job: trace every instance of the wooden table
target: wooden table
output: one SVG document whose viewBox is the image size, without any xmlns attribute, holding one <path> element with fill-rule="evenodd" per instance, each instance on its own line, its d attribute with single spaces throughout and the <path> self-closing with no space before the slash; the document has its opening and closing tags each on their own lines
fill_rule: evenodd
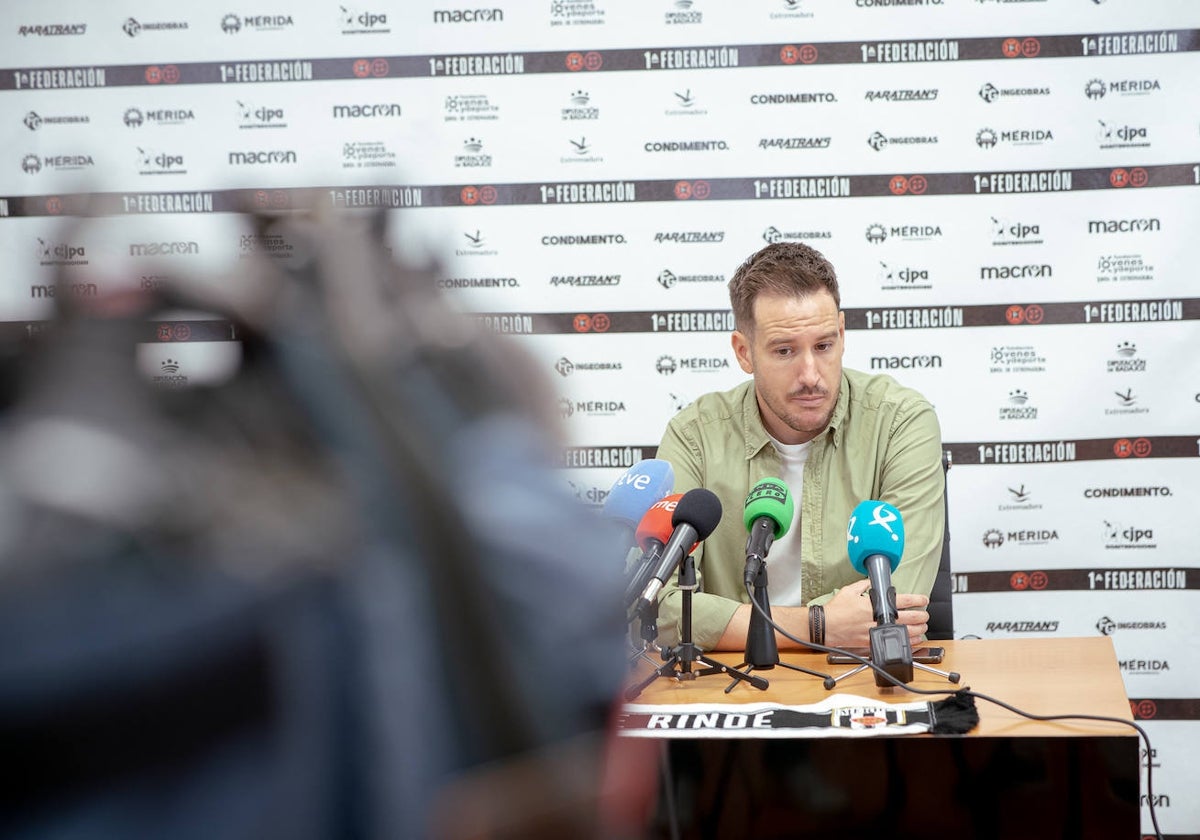
<svg viewBox="0 0 1200 840">
<path fill-rule="evenodd" d="M 967 838 L 1131 838 L 1139 836 L 1139 743 L 1134 729 L 1112 721 L 1036 721 L 978 699 L 979 725 L 966 736 L 918 735 L 807 739 L 664 739 L 664 765 L 670 770 L 650 836 L 670 836 L 670 805 L 678 815 L 680 837 L 770 837 L 887 838 L 956 836 Z M 1110 638 L 971 639 L 937 643 L 947 648 L 945 661 L 937 668 L 961 672 L 963 686 L 1037 715 L 1082 714 L 1133 720 Z M 928 699 L 897 688 L 879 688 L 868 670 L 840 683 L 831 693 L 818 678 L 779 667 L 755 673 L 770 681 L 765 691 L 742 682 L 726 695 L 730 679 L 717 673 L 683 681 L 667 675 L 651 682 L 633 702 L 641 704 L 777 702 L 805 706 L 838 692 L 899 703 Z M 853 667 L 827 665 L 822 655 L 784 653 L 780 659 L 837 676 Z M 911 685 L 919 689 L 955 689 L 944 678 L 917 670 Z M 715 654 L 712 658 L 732 666 L 742 661 L 739 654 Z M 649 663 L 637 665 L 634 681 L 653 671 Z"/>
</svg>

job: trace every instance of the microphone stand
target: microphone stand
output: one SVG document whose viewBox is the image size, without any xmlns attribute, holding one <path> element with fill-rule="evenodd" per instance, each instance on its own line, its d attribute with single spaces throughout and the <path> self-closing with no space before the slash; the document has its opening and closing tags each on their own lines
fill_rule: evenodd
<svg viewBox="0 0 1200 840">
<path fill-rule="evenodd" d="M 880 669 L 905 685 L 912 681 L 914 667 L 945 678 L 952 684 L 957 684 L 961 678 L 959 672 L 947 672 L 914 662 L 911 644 L 907 629 L 889 618 L 896 615 L 896 595 L 894 587 L 889 587 L 885 593 L 870 590 L 878 625 L 869 629 L 870 659 L 871 665 L 863 664 L 826 683 L 826 688 L 831 689 L 840 681 L 852 676 L 873 665 L 876 686 L 890 689 L 896 687 L 881 674 Z M 878 599 L 886 599 L 891 609 L 882 609 L 886 605 Z"/>
<path fill-rule="evenodd" d="M 682 594 L 681 617 L 681 643 L 668 651 L 661 652 L 664 662 L 648 677 L 627 689 L 625 693 L 625 700 L 634 700 L 643 689 L 660 676 L 673 675 L 675 679 L 682 681 L 717 673 L 726 674 L 737 680 L 744 680 L 757 688 L 765 690 L 769 683 L 763 678 L 738 671 L 705 655 L 692 641 L 692 599 L 694 591 L 698 588 L 694 558 L 689 554 L 683 558 L 679 571 L 678 587 Z M 698 670 L 692 670 L 696 661 L 709 666 Z"/>
<path fill-rule="evenodd" d="M 639 633 L 641 640 L 641 646 L 637 647 L 631 642 L 634 652 L 628 662 L 628 667 L 632 669 L 637 664 L 639 660 L 643 660 L 656 667 L 654 661 L 647 652 L 652 649 L 661 654 L 661 649 L 656 643 L 658 632 L 657 622 L 659 609 L 658 601 L 656 599 L 634 612 L 639 622 Z"/>
<path fill-rule="evenodd" d="M 772 615 L 769 601 L 767 565 L 764 561 L 759 564 L 758 571 L 754 579 L 751 597 L 762 610 L 751 609 L 745 649 L 745 660 L 733 669 L 737 674 L 746 674 L 754 670 L 772 670 L 776 665 L 821 678 L 827 689 L 832 687 L 833 679 L 830 675 L 780 661 L 774 630 L 766 619 Z M 737 677 L 725 688 L 725 693 L 729 694 L 738 682 Z"/>
</svg>

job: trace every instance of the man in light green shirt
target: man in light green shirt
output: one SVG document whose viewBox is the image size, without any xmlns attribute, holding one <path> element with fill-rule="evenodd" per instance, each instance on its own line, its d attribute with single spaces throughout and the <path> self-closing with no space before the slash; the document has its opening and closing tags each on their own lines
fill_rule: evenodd
<svg viewBox="0 0 1200 840">
<path fill-rule="evenodd" d="M 875 499 L 895 504 L 903 517 L 906 539 L 903 557 L 893 576 L 901 622 L 914 643 L 927 631 L 929 595 L 939 564 L 944 527 L 944 480 L 940 428 L 932 406 L 920 394 L 887 376 L 842 369 L 845 326 L 834 268 L 818 251 L 797 242 L 778 242 L 759 250 L 738 269 L 729 285 L 735 324 L 731 345 L 740 365 L 753 379 L 726 392 L 705 394 L 671 419 L 656 455 L 673 465 L 677 494 L 701 486 L 715 493 L 722 503 L 722 522 L 694 553 L 700 584 L 692 605 L 692 641 L 702 650 L 743 650 L 752 609 L 743 580 L 747 532 L 742 516 L 749 489 L 765 477 L 786 479 L 796 500 L 793 528 L 767 554 L 769 594 L 774 620 L 796 637 L 840 647 L 866 645 L 874 620 L 866 581 L 847 560 L 846 532 L 851 511 L 862 500 Z M 672 582 L 665 588 L 658 617 L 661 642 L 676 645 L 681 637 L 680 609 L 682 594 Z M 777 633 L 779 648 L 799 647 Z M 776 580 L 786 583 L 777 595 Z"/>
</svg>

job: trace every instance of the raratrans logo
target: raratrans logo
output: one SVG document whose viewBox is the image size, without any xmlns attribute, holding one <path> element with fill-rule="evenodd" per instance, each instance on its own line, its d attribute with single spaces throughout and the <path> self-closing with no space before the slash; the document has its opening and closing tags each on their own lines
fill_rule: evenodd
<svg viewBox="0 0 1200 840">
<path fill-rule="evenodd" d="M 1046 369 L 1046 359 L 1036 347 L 1029 345 L 1003 345 L 991 347 L 988 370 L 989 374 L 1012 373 L 1044 373 Z"/>
<path fill-rule="evenodd" d="M 758 142 L 758 148 L 763 149 L 792 150 L 818 150 L 830 148 L 831 136 L 792 136 L 790 137 L 782 137 L 760 138 Z"/>
<path fill-rule="evenodd" d="M 1137 358 L 1137 345 L 1130 341 L 1122 341 L 1116 345 L 1114 357 L 1109 358 L 1106 363 L 1106 373 L 1142 373 L 1146 371 L 1147 361 L 1143 358 Z"/>
<path fill-rule="evenodd" d="M 726 232 L 722 230 L 711 230 L 709 231 L 664 231 L 656 232 L 653 237 L 654 242 L 660 244 L 668 243 L 673 244 L 715 244 L 723 242 Z"/>
<path fill-rule="evenodd" d="M 1030 97 L 1038 97 L 1052 95 L 1049 87 L 1039 86 L 1017 87 L 998 86 L 986 81 L 978 91 L 979 97 L 986 102 L 991 103 L 1003 98 Z"/>
<path fill-rule="evenodd" d="M 47 115 L 31 110 L 24 116 L 23 123 L 30 131 L 37 131 L 46 126 L 73 125 L 90 124 L 90 118 L 86 115 Z"/>
<path fill-rule="evenodd" d="M 1027 392 L 1019 388 L 1013 388 L 1007 395 L 1006 404 L 1000 407 L 997 418 L 1001 421 L 1025 421 L 1036 420 L 1038 415 L 1038 409 L 1030 403 L 1030 399 Z"/>
<path fill-rule="evenodd" d="M 717 274 L 692 274 L 684 275 L 676 274 L 669 269 L 662 269 L 657 278 L 657 282 L 665 289 L 673 289 L 677 284 L 702 283 L 726 283 L 726 276 Z"/>
<path fill-rule="evenodd" d="M 575 288 L 596 287 L 615 287 L 621 284 L 621 274 L 589 274 L 576 274 L 552 275 L 548 283 L 553 287 L 571 287 Z"/>
<path fill-rule="evenodd" d="M 133 17 L 128 17 L 122 26 L 122 29 L 128 37 L 134 38 L 145 32 L 184 31 L 189 28 L 188 21 L 170 21 L 142 22 Z"/>
<path fill-rule="evenodd" d="M 337 19 L 339 30 L 342 35 L 357 35 L 386 34 L 391 32 L 388 21 L 388 16 L 385 12 L 373 10 L 364 10 L 353 6 L 339 5 Z"/>
<path fill-rule="evenodd" d="M 81 171 L 92 167 L 96 164 L 90 155 L 53 155 L 41 157 L 34 154 L 26 154 L 21 161 L 21 168 L 26 174 L 35 175 L 45 170 L 49 172 L 64 172 Z"/>
<path fill-rule="evenodd" d="M 1098 126 L 1095 136 L 1100 149 L 1129 148 L 1145 148 L 1151 146 L 1149 138 L 1149 129 L 1143 126 L 1135 126 L 1116 121 L 1097 120 Z"/>
<path fill-rule="evenodd" d="M 298 162 L 297 153 L 293 150 L 254 150 L 250 151 L 228 151 L 228 165 L 269 165 L 294 164 Z"/>
<path fill-rule="evenodd" d="M 241 16 L 231 13 L 226 15 L 221 19 L 220 26 L 222 31 L 231 35 L 239 33 L 244 29 L 248 32 L 257 32 L 280 31 L 291 28 L 294 24 L 292 17 L 286 14 Z"/>
<path fill-rule="evenodd" d="M 977 131 L 975 137 L 976 144 L 980 149 L 990 150 L 999 145 L 1004 146 L 1022 147 L 1046 145 L 1054 141 L 1053 130 L 1037 128 L 1005 128 L 997 130 L 987 126 Z"/>
<path fill-rule="evenodd" d="M 899 146 L 934 145 L 939 142 L 937 137 L 932 135 L 886 135 L 880 131 L 875 131 L 867 139 L 868 145 L 877 152 L 881 152 L 890 147 Z"/>
<path fill-rule="evenodd" d="M 1008 218 L 989 216 L 989 228 L 991 236 L 991 245 L 996 246 L 1028 245 L 1045 244 L 1040 229 L 1040 224 Z"/>
<path fill-rule="evenodd" d="M 987 622 L 986 629 L 990 633 L 1035 633 L 1039 634 L 1054 633 L 1058 631 L 1060 622 L 1056 620 L 1008 620 Z"/>
<path fill-rule="evenodd" d="M 1119 522 L 1103 520 L 1102 531 L 1105 550 L 1153 550 L 1157 548 L 1154 538 L 1153 529 L 1136 525 L 1126 525 Z"/>
<path fill-rule="evenodd" d="M 81 36 L 86 34 L 87 28 L 87 23 L 43 23 L 32 25 L 19 25 L 16 33 L 22 37 L 31 37 Z"/>
<path fill-rule="evenodd" d="M 455 94 L 447 95 L 444 100 L 444 122 L 491 121 L 499 120 L 499 106 L 493 103 L 485 93 L 472 93 L 470 94 Z"/>
<path fill-rule="evenodd" d="M 462 146 L 462 152 L 454 157 L 454 167 L 472 168 L 483 167 L 491 167 L 493 162 L 492 156 L 484 152 L 484 141 L 472 136 L 465 139 Z"/>
<path fill-rule="evenodd" d="M 136 107 L 130 107 L 125 110 L 122 116 L 123 123 L 130 128 L 139 128 L 146 124 L 162 126 L 172 126 L 189 124 L 195 120 L 195 114 L 191 108 L 167 108 L 157 107 L 144 109 Z"/>
<path fill-rule="evenodd" d="M 867 90 L 864 94 L 864 100 L 868 102 L 906 103 L 921 102 L 932 102 L 937 100 L 939 93 L 939 88 L 914 89 L 910 88 L 902 88 L 898 89 L 875 89 Z"/>
</svg>

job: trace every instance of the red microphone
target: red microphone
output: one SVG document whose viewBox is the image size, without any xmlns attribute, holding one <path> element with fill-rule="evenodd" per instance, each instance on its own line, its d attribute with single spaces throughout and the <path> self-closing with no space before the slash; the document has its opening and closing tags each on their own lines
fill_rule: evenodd
<svg viewBox="0 0 1200 840">
<path fill-rule="evenodd" d="M 635 571 L 630 581 L 625 594 L 625 608 L 628 610 L 641 594 L 648 582 L 674 529 L 672 518 L 682 494 L 675 493 L 664 497 L 653 504 L 642 517 L 635 532 L 635 541 L 642 551 L 642 556 L 634 565 Z"/>
</svg>

